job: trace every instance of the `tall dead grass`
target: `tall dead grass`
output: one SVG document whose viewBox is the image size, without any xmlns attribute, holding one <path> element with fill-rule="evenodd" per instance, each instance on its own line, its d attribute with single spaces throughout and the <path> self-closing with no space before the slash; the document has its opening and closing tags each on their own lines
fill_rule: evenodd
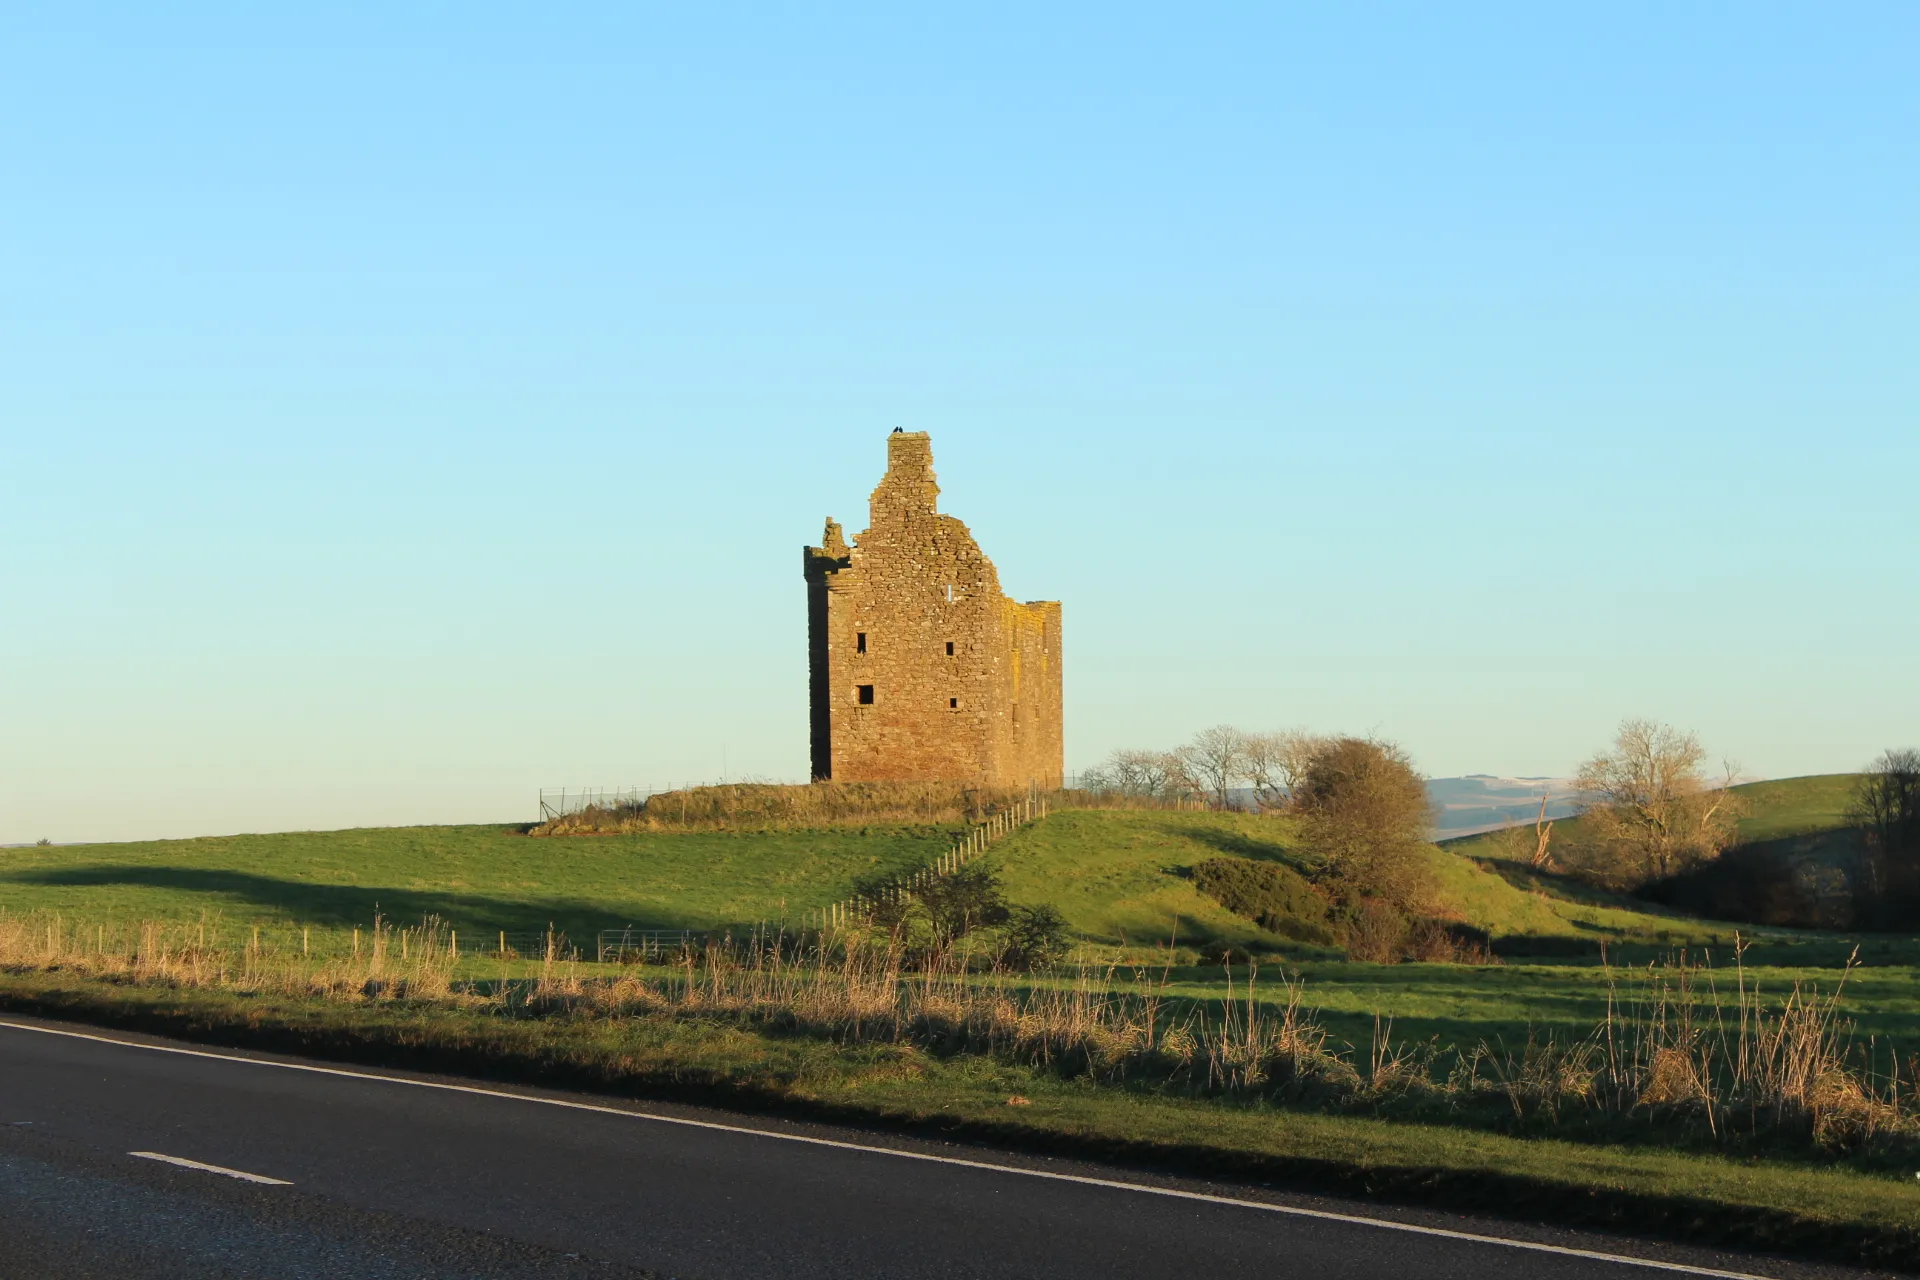
<svg viewBox="0 0 1920 1280">
<path fill-rule="evenodd" d="M 1028 799 L 1026 788 L 985 787 L 958 782 L 817 782 L 799 785 L 744 783 L 697 787 L 657 794 L 638 804 L 593 808 L 554 819 L 529 830 L 535 836 L 610 834 L 657 830 L 702 830 L 808 828 L 886 824 L 946 824 L 976 822 Z"/>
<path fill-rule="evenodd" d="M 401 929 L 381 920 L 316 952 L 298 930 L 269 937 L 229 925 L 150 921 L 117 927 L 37 914 L 0 916 L 0 969 L 68 971 L 107 981 L 274 993 L 333 1002 L 414 1001 L 514 1016 L 719 1019 L 858 1045 L 911 1044 L 939 1053 L 973 1053 L 1078 1077 L 1203 1095 L 1415 1114 L 1543 1131 L 1579 1123 L 1645 1123 L 1719 1142 L 1785 1139 L 1835 1151 L 1920 1145 L 1915 1060 L 1858 1040 L 1839 1003 L 1846 975 L 1826 994 L 1799 984 L 1768 997 L 1739 962 L 1727 973 L 1681 956 L 1639 970 L 1609 970 L 1607 1015 L 1585 1036 L 1455 1046 L 1394 1040 L 1391 1023 L 1379 1022 L 1365 1047 L 1338 1043 L 1306 1002 L 1305 982 L 1231 970 L 1224 1000 L 1175 998 L 1165 972 L 1085 968 L 1042 980 L 1005 971 L 971 972 L 964 954 L 921 969 L 907 966 L 900 946 L 849 937 L 802 947 L 780 938 L 682 953 L 677 964 L 589 974 L 553 947 L 531 967 L 502 965 L 494 978 L 470 966 L 456 979 L 456 936 L 436 920 Z"/>
<path fill-rule="evenodd" d="M 190 922 L 151 920 L 130 924 L 89 923 L 49 912 L 18 915 L 0 914 L 0 969 L 61 970 L 111 981 L 269 993 L 340 1001 L 403 998 L 452 1001 L 460 997 L 452 977 L 457 960 L 454 934 L 436 919 L 415 927 L 397 927 L 378 915 L 369 928 L 323 937 L 321 948 L 312 948 L 310 931 L 281 929 L 267 934 L 253 926 L 236 926 L 218 919 Z"/>
</svg>

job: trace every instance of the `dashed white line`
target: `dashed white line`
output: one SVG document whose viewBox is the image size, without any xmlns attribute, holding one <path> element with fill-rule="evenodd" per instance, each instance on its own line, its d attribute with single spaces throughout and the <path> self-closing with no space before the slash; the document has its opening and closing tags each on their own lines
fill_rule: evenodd
<svg viewBox="0 0 1920 1280">
<path fill-rule="evenodd" d="M 221 1175 L 253 1183 L 266 1185 L 289 1186 L 293 1184 L 289 1181 L 161 1153 L 146 1151 L 134 1151 L 126 1154 L 136 1157 L 165 1163 L 184 1168 Z"/>
<path fill-rule="evenodd" d="M 1771 1280 L 1761 1275 L 1434 1227 L 1384 1219 L 1082 1175 L 1055 1172 L 689 1118 L 494 1089 L 302 1063 L 284 1062 L 175 1046 L 142 1043 L 101 1035 L 0 1020 L 0 1028 L 29 1031 L 132 1049 L 515 1101 L 721 1132 L 998 1173 L 1354 1225 L 1721 1280 Z M 278 1183 L 274 1180 L 146 1153 L 133 1153 L 240 1177 Z"/>
</svg>

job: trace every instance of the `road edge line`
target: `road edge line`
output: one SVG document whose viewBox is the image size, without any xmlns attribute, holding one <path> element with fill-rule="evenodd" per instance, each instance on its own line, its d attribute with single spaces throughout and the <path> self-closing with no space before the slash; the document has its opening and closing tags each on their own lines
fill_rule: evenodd
<svg viewBox="0 0 1920 1280">
<path fill-rule="evenodd" d="M 0 1029 L 22 1030 L 140 1050 L 524 1102 L 621 1117 L 987 1171 L 1382 1229 L 1725 1280 L 1772 1280 L 1761 1275 L 1414 1224 L 1356 1214 L 1348 1214 L 1083 1175 L 1062 1173 L 777 1131 L 466 1084 L 417 1079 L 364 1070 L 278 1060 L 171 1045 L 145 1043 L 92 1033 L 0 1019 Z"/>
</svg>

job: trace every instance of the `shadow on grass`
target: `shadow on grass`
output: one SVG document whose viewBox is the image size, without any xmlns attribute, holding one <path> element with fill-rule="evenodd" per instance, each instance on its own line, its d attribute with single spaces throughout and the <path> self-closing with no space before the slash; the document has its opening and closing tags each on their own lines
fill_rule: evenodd
<svg viewBox="0 0 1920 1280">
<path fill-rule="evenodd" d="M 1278 839 L 1266 838 L 1224 828 L 1196 825 L 1182 830 L 1181 834 L 1199 843 L 1207 845 L 1225 854 L 1261 861 L 1284 863 L 1297 868 L 1301 863 L 1299 855 Z"/>
<path fill-rule="evenodd" d="M 25 870 L 0 876 L 0 883 L 89 888 L 124 886 L 204 895 L 228 905 L 238 901 L 309 924 L 345 927 L 370 924 L 376 911 L 397 924 L 413 923 L 433 914 L 457 927 L 521 931 L 553 926 L 579 938 L 599 929 L 631 926 L 646 929 L 708 928 L 712 923 L 653 908 L 636 915 L 619 915 L 617 910 L 586 900 L 562 898 L 502 898 L 476 894 L 379 886 L 347 886 L 310 883 L 230 870 L 102 864 L 78 867 Z"/>
</svg>

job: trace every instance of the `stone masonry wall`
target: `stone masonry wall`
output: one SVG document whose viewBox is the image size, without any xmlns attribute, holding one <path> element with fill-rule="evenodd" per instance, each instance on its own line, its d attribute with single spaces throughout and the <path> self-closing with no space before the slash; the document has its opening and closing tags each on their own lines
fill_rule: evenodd
<svg viewBox="0 0 1920 1280">
<path fill-rule="evenodd" d="M 1063 767 L 1060 603 L 1012 601 L 1002 593 L 996 571 L 961 521 L 938 513 L 930 440 L 925 433 L 896 432 L 889 437 L 888 470 L 871 497 L 869 528 L 849 547 L 839 526 L 829 518 L 821 546 L 804 552 L 809 602 L 810 735 L 814 777 L 842 781 L 913 780 L 976 780 L 993 785 L 1060 785 Z"/>
</svg>

